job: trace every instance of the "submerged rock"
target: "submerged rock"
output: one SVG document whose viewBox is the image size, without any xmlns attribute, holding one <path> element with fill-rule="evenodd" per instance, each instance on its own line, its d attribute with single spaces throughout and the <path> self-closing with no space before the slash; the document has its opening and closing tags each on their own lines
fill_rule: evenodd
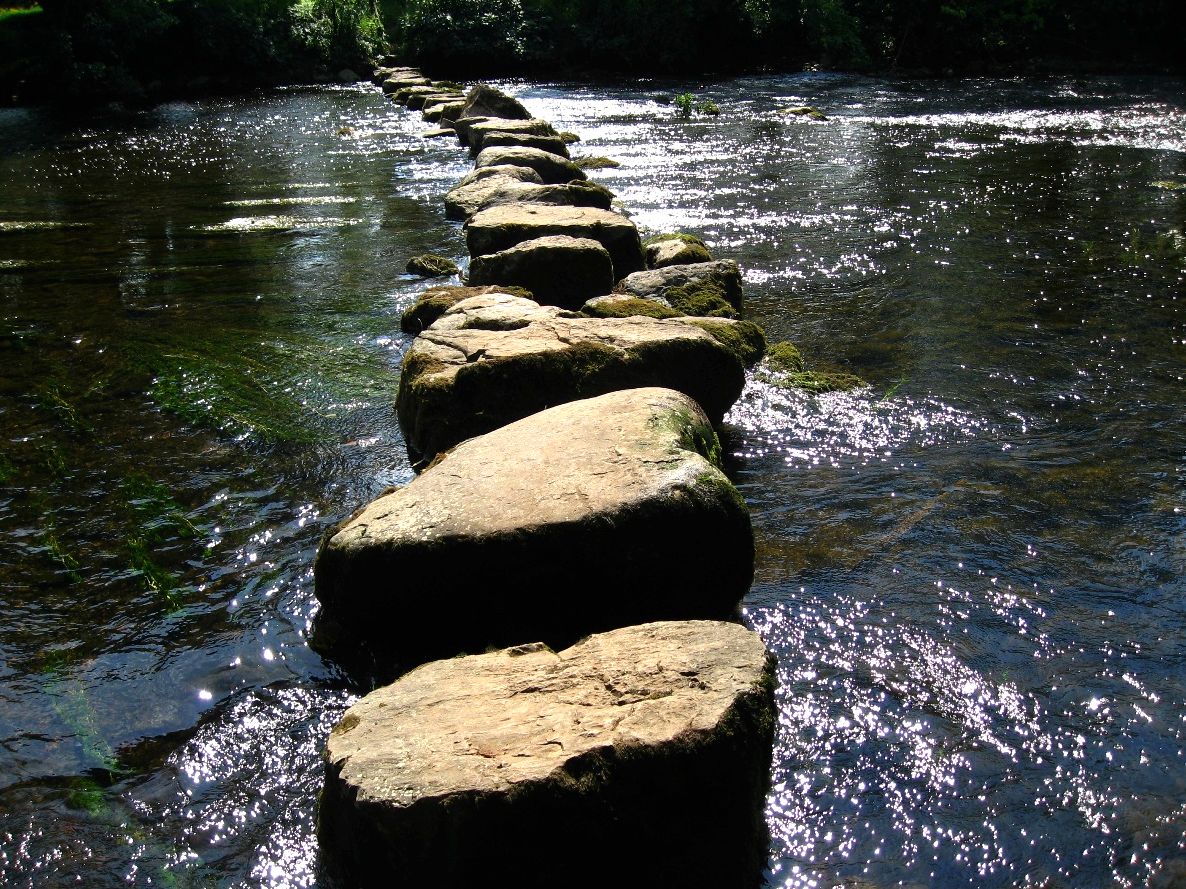
<svg viewBox="0 0 1186 889">
<path fill-rule="evenodd" d="M 429 664 L 358 701 L 331 732 L 326 749 L 327 777 L 320 804 L 319 835 L 329 862 L 357 886 L 388 886 L 398 874 L 399 884 L 419 886 L 672 886 L 726 889 L 759 885 L 768 842 L 763 815 L 773 737 L 773 661 L 755 634 L 735 624 L 701 621 L 649 623 L 595 635 L 557 654 L 538 643 Z"/>
<path fill-rule="evenodd" d="M 619 279 L 644 267 L 645 262 L 637 229 L 631 221 L 612 211 L 589 207 L 571 207 L 530 204 L 515 204 L 485 209 L 473 216 L 465 225 L 466 240 L 471 256 L 478 256 L 507 249 L 524 241 L 551 235 L 565 235 L 596 240 L 604 246 L 613 260 L 615 278 Z"/>
<path fill-rule="evenodd" d="M 782 341 L 769 346 L 765 359 L 756 371 L 756 378 L 770 385 L 785 389 L 798 389 L 815 395 L 864 388 L 870 385 L 859 377 L 848 372 L 813 369 L 807 369 L 800 350 L 790 342 Z"/>
<path fill-rule="evenodd" d="M 660 386 L 678 390 L 695 399 L 716 424 L 739 397 L 745 382 L 744 366 L 734 353 L 701 328 L 680 319 L 662 320 L 644 317 L 590 318 L 531 301 L 492 294 L 455 304 L 415 340 L 405 356 L 397 400 L 397 413 L 411 457 L 420 465 L 463 440 L 485 433 L 550 406 L 613 391 L 643 386 Z"/>
<path fill-rule="evenodd" d="M 586 174 L 565 158 L 551 152 L 536 148 L 515 146 L 493 146 L 482 150 L 475 159 L 475 167 L 480 168 L 498 165 L 510 165 L 528 167 L 536 171 L 546 184 L 561 184 L 573 181 L 587 179 Z"/>
<path fill-rule="evenodd" d="M 459 274 L 460 270 L 456 263 L 446 257 L 433 254 L 422 254 L 409 259 L 406 268 L 407 273 L 429 278 L 450 276 Z"/>
<path fill-rule="evenodd" d="M 468 277 L 469 283 L 475 285 L 514 285 L 529 289 L 538 303 L 576 309 L 592 296 L 607 293 L 614 285 L 613 263 L 609 253 L 597 241 L 560 235 L 525 241 L 503 251 L 476 257 L 471 262 Z"/>
<path fill-rule="evenodd" d="M 729 617 L 748 588 L 753 570 L 753 539 L 746 505 L 718 467 L 719 445 L 705 414 L 691 398 L 666 388 L 623 390 L 554 407 L 463 443 L 403 488 L 379 498 L 340 525 L 323 543 L 315 565 L 316 594 L 322 605 L 313 633 L 316 647 L 352 668 L 388 676 L 429 659 L 538 639 L 558 647 L 595 632 L 649 620 Z"/>
<path fill-rule="evenodd" d="M 659 298 L 667 300 L 673 307 L 688 314 L 709 314 L 714 310 L 719 311 L 724 307 L 731 308 L 735 314 L 740 311 L 742 304 L 742 291 L 740 271 L 736 263 L 728 260 L 671 266 L 633 273 L 620 282 L 616 288 L 618 292 L 641 298 Z"/>
</svg>

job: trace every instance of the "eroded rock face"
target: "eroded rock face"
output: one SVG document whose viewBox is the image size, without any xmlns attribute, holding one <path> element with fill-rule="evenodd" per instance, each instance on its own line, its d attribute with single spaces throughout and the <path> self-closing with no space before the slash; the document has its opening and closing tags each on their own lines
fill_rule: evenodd
<svg viewBox="0 0 1186 889">
<path fill-rule="evenodd" d="M 528 204 L 511 204 L 482 210 L 469 219 L 465 227 L 467 245 L 473 257 L 505 250 L 521 242 L 547 236 L 558 235 L 592 239 L 602 244 L 613 258 L 615 278 L 620 279 L 643 268 L 645 264 L 637 228 L 631 221 L 614 212 L 593 207 L 571 207 Z"/>
<path fill-rule="evenodd" d="M 503 251 L 474 258 L 470 265 L 468 280 L 471 285 L 507 285 L 523 287 L 531 291 L 536 302 L 572 309 L 580 308 L 591 296 L 608 293 L 614 285 L 613 263 L 609 253 L 597 241 L 566 236 L 551 236 L 523 242 Z M 541 188 L 561 188 L 561 186 L 544 186 Z"/>
<path fill-rule="evenodd" d="M 460 445 L 408 485 L 371 503 L 337 528 L 323 544 L 315 564 L 316 594 L 322 606 L 315 623 L 313 645 L 343 664 L 371 675 L 390 676 L 430 659 L 538 639 L 559 647 L 591 633 L 651 620 L 729 617 L 748 588 L 753 572 L 753 541 L 748 510 L 733 486 L 716 466 L 720 447 L 705 414 L 691 398 L 669 389 L 645 388 L 617 392 L 548 409 Z"/>
<path fill-rule="evenodd" d="M 638 271 L 621 280 L 616 288 L 618 292 L 641 298 L 661 298 L 671 302 L 668 291 L 678 287 L 686 288 L 707 285 L 720 290 L 724 299 L 736 310 L 740 311 L 742 304 L 742 289 L 740 271 L 736 262 L 728 260 L 676 265 L 644 271 Z"/>
<path fill-rule="evenodd" d="M 468 438 L 481 435 L 551 406 L 617 390 L 660 385 L 685 393 L 697 401 L 714 423 L 718 423 L 742 392 L 745 376 L 742 361 L 710 334 L 686 320 L 641 317 L 591 318 L 524 299 L 493 294 L 457 302 L 415 340 L 405 356 L 397 400 L 397 414 L 412 460 L 420 465 Z"/>
<path fill-rule="evenodd" d="M 546 184 L 560 184 L 588 178 L 584 172 L 569 160 L 551 152 L 537 148 L 517 146 L 494 146 L 482 150 L 475 159 L 475 167 L 479 168 L 500 165 L 512 165 L 528 167 L 536 171 Z"/>
<path fill-rule="evenodd" d="M 466 886 L 615 886 L 748 887 L 758 885 L 768 842 L 762 817 L 773 735 L 773 663 L 756 635 L 735 624 L 687 621 L 644 624 L 594 636 L 557 654 L 537 644 L 428 664 L 357 702 L 334 729 L 327 744 L 327 779 L 320 806 L 319 832 L 328 861 L 355 886 Z"/>
</svg>

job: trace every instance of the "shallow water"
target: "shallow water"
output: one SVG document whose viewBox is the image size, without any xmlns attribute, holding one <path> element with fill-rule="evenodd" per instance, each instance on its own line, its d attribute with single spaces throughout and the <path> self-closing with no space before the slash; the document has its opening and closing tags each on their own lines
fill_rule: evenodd
<svg viewBox="0 0 1186 889">
<path fill-rule="evenodd" d="M 700 84 L 723 115 L 683 121 L 661 100 L 689 84 L 511 85 L 536 113 L 584 136 L 576 151 L 620 159 L 623 167 L 598 172 L 643 229 L 695 231 L 745 269 L 749 316 L 802 348 L 810 366 L 858 373 L 870 387 L 814 398 L 751 384 L 729 420 L 731 468 L 754 511 L 758 575 L 745 612 L 780 660 L 780 727 L 773 769 L 771 886 L 1175 886 L 1186 880 L 1185 645 L 1186 438 L 1181 409 L 1185 363 L 1186 92 L 1181 81 L 1077 79 L 917 83 L 806 75 Z M 7 886 L 58 886 L 83 873 L 87 885 L 320 886 L 312 828 L 322 739 L 351 696 L 343 677 L 304 646 L 314 608 L 310 563 L 324 527 L 411 473 L 391 408 L 405 338 L 396 319 L 421 285 L 400 273 L 408 256 L 429 250 L 464 259 L 459 229 L 444 220 L 440 196 L 469 166 L 452 141 L 421 140 L 422 121 L 365 88 L 328 88 L 159 107 L 150 113 L 80 120 L 0 110 L 0 534 L 0 875 Z M 832 119 L 818 124 L 778 110 L 818 104 Z"/>
</svg>

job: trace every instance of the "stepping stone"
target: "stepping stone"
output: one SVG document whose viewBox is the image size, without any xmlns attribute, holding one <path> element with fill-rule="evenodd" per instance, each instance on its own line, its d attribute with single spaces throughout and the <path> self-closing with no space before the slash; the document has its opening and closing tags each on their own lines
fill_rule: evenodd
<svg viewBox="0 0 1186 889">
<path fill-rule="evenodd" d="M 327 775 L 319 809 L 318 832 L 327 861 L 350 885 L 462 887 L 483 886 L 677 886 L 698 889 L 759 886 L 769 841 L 763 820 L 774 729 L 774 664 L 757 635 L 735 624 L 686 620 L 633 626 L 593 636 L 557 654 L 538 644 L 428 664 L 354 704 L 330 734 L 326 751 Z"/>
<path fill-rule="evenodd" d="M 551 235 L 564 235 L 595 239 L 605 247 L 613 259 L 615 278 L 619 279 L 644 268 L 645 263 L 637 230 L 633 222 L 617 213 L 594 207 L 571 207 L 536 204 L 512 204 L 503 206 L 494 206 L 476 213 L 466 224 L 464 229 L 470 254 L 475 257 L 507 249 L 523 241 Z M 486 151 L 501 151 L 505 149 L 489 149 Z"/>
<path fill-rule="evenodd" d="M 523 242 L 503 251 L 473 258 L 469 269 L 468 283 L 472 285 L 510 285 L 523 287 L 531 291 L 536 302 L 578 310 L 590 297 L 608 293 L 614 286 L 613 262 L 609 254 L 597 241 L 560 235 L 545 237 Z M 537 186 L 534 188 L 563 188 L 563 186 Z"/>
<path fill-rule="evenodd" d="M 461 302 L 476 296 L 484 296 L 492 294 L 501 294 L 508 297 L 524 296 L 524 292 L 514 288 L 503 288 L 491 286 L 479 287 L 472 287 L 453 285 L 437 285 L 426 290 L 415 303 L 401 314 L 401 330 L 408 333 L 418 334 L 428 327 L 449 309 Z"/>
<path fill-rule="evenodd" d="M 735 310 L 740 311 L 742 304 L 742 288 L 740 272 L 737 263 L 730 260 L 679 265 L 634 272 L 620 281 L 616 288 L 617 292 L 641 298 L 659 298 L 675 304 L 669 297 L 669 291 L 680 287 L 687 288 L 708 285 L 719 289 L 723 297 Z"/>
<path fill-rule="evenodd" d="M 501 132 L 489 132 L 482 135 L 481 140 L 477 146 L 470 149 L 472 157 L 478 155 L 482 149 L 497 147 L 521 147 L 537 149 L 556 155 L 565 159 L 569 159 L 569 154 L 566 144 L 556 135 L 537 135 Z"/>
<path fill-rule="evenodd" d="M 713 422 L 718 424 L 740 395 L 745 381 L 744 364 L 734 352 L 690 320 L 639 317 L 591 318 L 521 298 L 493 294 L 459 301 L 416 338 L 405 357 L 397 399 L 397 414 L 411 457 L 419 466 L 468 438 L 488 432 L 551 406 L 617 390 L 646 386 L 659 386 L 679 390 L 697 401 Z"/>
<path fill-rule="evenodd" d="M 588 175 L 569 160 L 553 153 L 536 148 L 517 146 L 494 146 L 482 150 L 475 159 L 475 167 L 480 168 L 501 165 L 514 165 L 532 168 L 540 175 L 545 184 L 561 184 L 576 180 L 586 180 Z"/>
<path fill-rule="evenodd" d="M 655 269 L 675 265 L 685 265 L 712 261 L 712 257 L 704 243 L 697 238 L 686 236 L 661 236 L 644 242 L 644 247 L 648 268 Z"/>
<path fill-rule="evenodd" d="M 314 625 L 313 645 L 348 668 L 370 675 L 390 676 L 431 659 L 537 639 L 559 648 L 595 632 L 652 620 L 704 618 L 723 619 L 733 615 L 752 578 L 754 551 L 748 509 L 717 464 L 720 447 L 706 416 L 691 398 L 669 389 L 643 388 L 563 404 L 464 443 L 408 484 L 361 509 L 327 536 L 315 563 L 315 592 L 322 606 Z"/>
<path fill-rule="evenodd" d="M 522 104 L 512 97 L 496 89 L 484 84 L 478 84 L 472 88 L 466 96 L 466 104 L 462 117 L 485 117 L 511 119 L 529 119 L 533 117 Z"/>
<path fill-rule="evenodd" d="M 460 184 L 445 195 L 446 218 L 464 220 L 489 207 L 521 203 L 579 207 L 584 206 L 609 210 L 614 194 L 600 184 L 580 181 L 557 185 L 543 185 L 538 183 L 538 174 L 526 167 L 497 166 L 484 168 L 480 172 L 491 170 L 518 170 L 534 174 L 535 182 L 522 177 L 500 177 Z"/>
<path fill-rule="evenodd" d="M 558 133 L 549 122 L 540 119 L 512 120 L 497 118 L 489 118 L 474 122 L 465 128 L 466 143 L 476 155 L 483 146 L 484 140 L 496 134 L 548 137 L 559 139 Z"/>
</svg>

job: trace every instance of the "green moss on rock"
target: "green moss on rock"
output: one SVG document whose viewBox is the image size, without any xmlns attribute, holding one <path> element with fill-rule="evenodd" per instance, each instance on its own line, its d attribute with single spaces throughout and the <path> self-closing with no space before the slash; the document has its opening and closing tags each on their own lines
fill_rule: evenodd
<svg viewBox="0 0 1186 889">
<path fill-rule="evenodd" d="M 408 262 L 406 267 L 407 273 L 429 278 L 451 276 L 459 273 L 460 269 L 451 259 L 435 254 L 423 254 L 412 257 Z"/>
<path fill-rule="evenodd" d="M 764 332 L 760 326 L 750 321 L 729 322 L 706 319 L 688 319 L 688 322 L 706 331 L 736 356 L 747 367 L 756 364 L 766 352 L 766 344 Z"/>
<path fill-rule="evenodd" d="M 663 297 L 679 312 L 684 315 L 736 319 L 738 313 L 726 298 L 723 288 L 714 283 L 705 281 L 697 281 L 669 288 L 663 291 Z"/>
<path fill-rule="evenodd" d="M 766 352 L 767 364 L 774 370 L 790 373 L 796 373 L 804 370 L 804 364 L 801 352 L 795 345 L 787 341 L 781 341 L 769 346 Z"/>
<path fill-rule="evenodd" d="M 675 233 L 665 233 L 649 237 L 643 241 L 643 246 L 646 247 L 670 240 L 678 240 L 690 246 L 698 246 L 707 249 L 706 243 L 699 237 L 686 233 L 679 232 Z"/>
<path fill-rule="evenodd" d="M 594 170 L 612 168 L 618 168 L 622 166 L 620 162 L 604 156 L 582 156 L 571 159 L 581 170 Z"/>
<path fill-rule="evenodd" d="M 680 313 L 669 307 L 657 301 L 638 298 L 629 298 L 585 305 L 583 313 L 591 317 L 616 318 L 641 316 L 662 319 L 678 317 Z"/>
</svg>

